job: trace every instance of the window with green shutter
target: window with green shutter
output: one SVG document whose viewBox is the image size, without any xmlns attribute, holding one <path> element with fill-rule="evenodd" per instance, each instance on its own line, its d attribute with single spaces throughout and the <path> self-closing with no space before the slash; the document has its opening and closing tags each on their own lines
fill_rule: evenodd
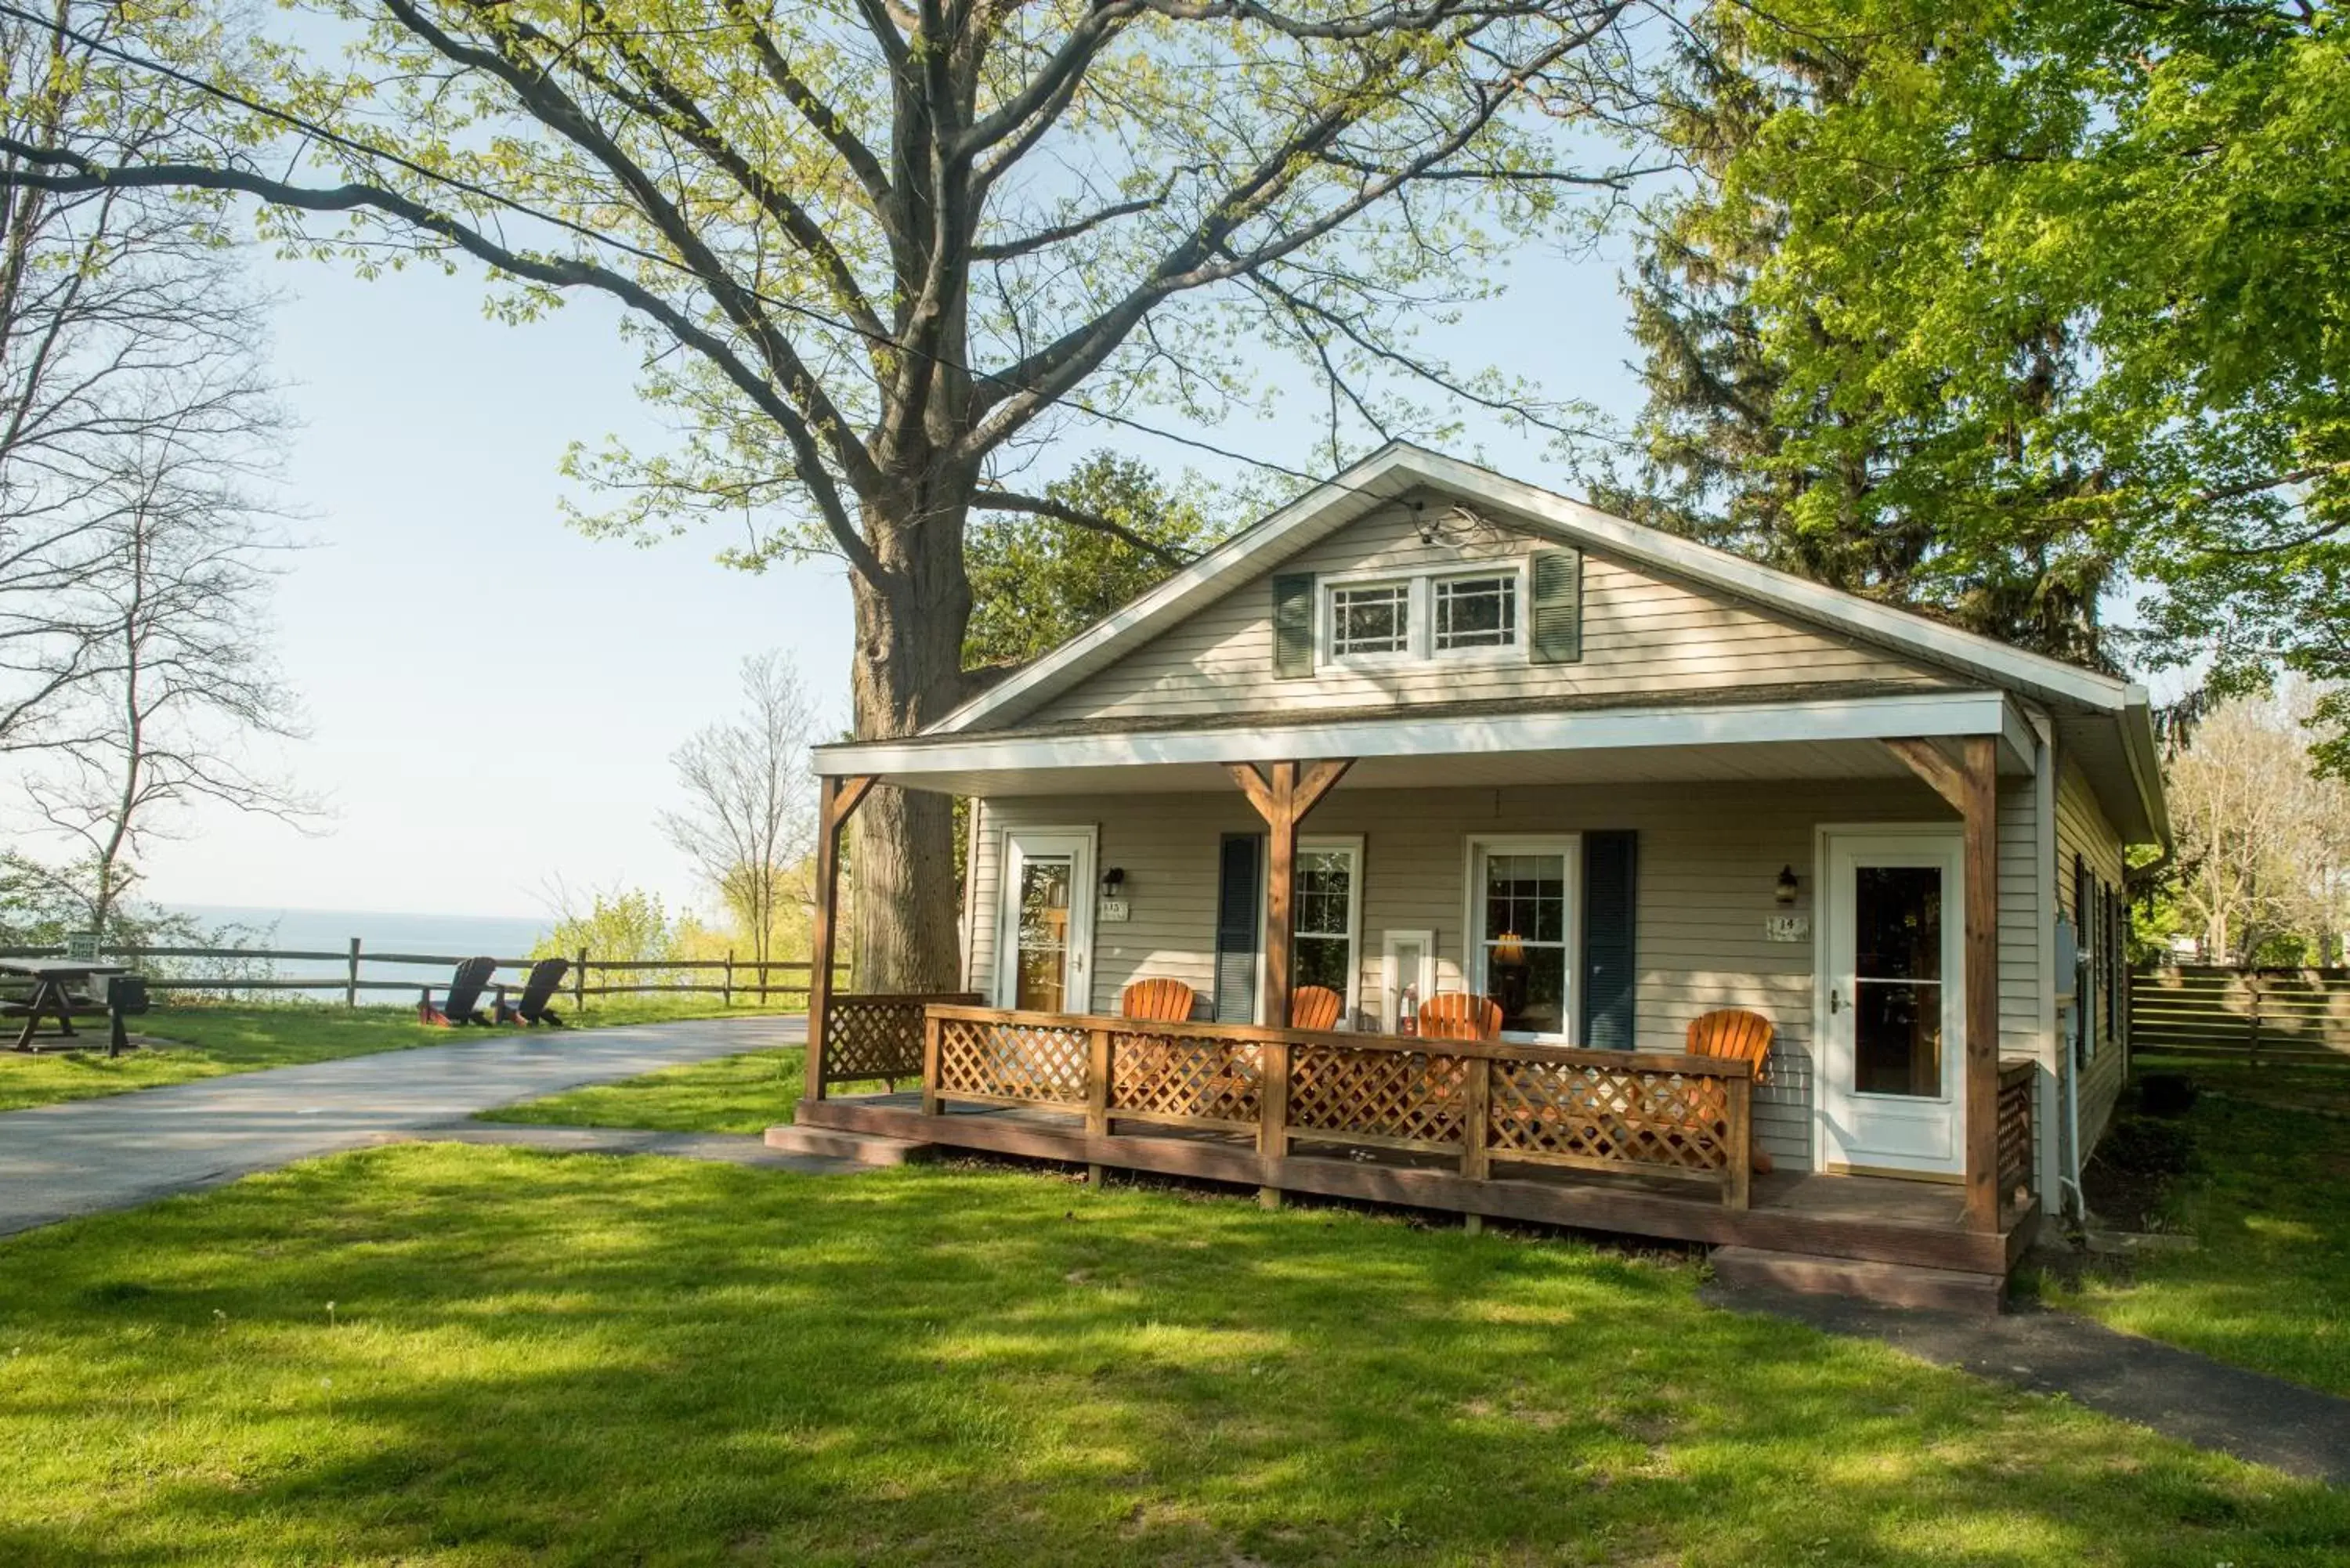
<svg viewBox="0 0 2350 1568">
<path fill-rule="evenodd" d="M 1534 661 L 1541 663 L 1577 662 L 1583 656 L 1581 616 L 1583 553 L 1578 549 L 1562 548 L 1536 552 L 1532 561 L 1531 651 Z"/>
<path fill-rule="evenodd" d="M 1280 680 L 1311 677 L 1315 665 L 1314 604 L 1315 583 L 1312 575 L 1281 575 L 1272 578 L 1274 676 Z"/>
</svg>

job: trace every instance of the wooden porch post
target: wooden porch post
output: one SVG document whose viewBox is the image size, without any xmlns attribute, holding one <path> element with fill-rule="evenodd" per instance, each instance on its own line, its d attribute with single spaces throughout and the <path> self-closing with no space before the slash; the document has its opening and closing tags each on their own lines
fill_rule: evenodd
<svg viewBox="0 0 2350 1568">
<path fill-rule="evenodd" d="M 1290 1023 L 1294 973 L 1294 882 L 1298 826 L 1351 767 L 1354 759 L 1329 759 L 1307 764 L 1288 761 L 1262 764 L 1232 764 L 1228 769 L 1268 827 L 1267 890 L 1263 950 L 1262 1016 L 1265 1027 L 1286 1028 Z"/>
<path fill-rule="evenodd" d="M 1966 1107 L 1966 1217 L 1969 1229 L 1986 1233 L 1999 1231 L 2002 1195 L 1998 1189 L 1999 962 L 1996 741 L 1988 735 L 1967 737 L 1962 747 L 1967 802 L 1964 834 L 1966 977 L 1965 1007 L 1968 1026 L 1963 1100 Z"/>
<path fill-rule="evenodd" d="M 1999 1230 L 2002 1198 L 1998 1183 L 1999 970 L 1996 736 L 1964 736 L 1956 762 L 1935 742 L 1920 739 L 1887 741 L 1887 746 L 1960 814 L 1963 826 L 1964 909 L 1963 925 L 1965 1033 L 1961 1096 L 1965 1126 L 1964 1221 L 1970 1231 L 1994 1233 Z"/>
<path fill-rule="evenodd" d="M 1295 761 L 1232 765 L 1228 769 L 1268 827 L 1268 881 L 1263 950 L 1262 1015 L 1266 1028 L 1285 1029 L 1290 1025 L 1294 977 L 1294 888 L 1297 827 L 1352 766 L 1352 759 L 1330 759 L 1302 765 Z M 1261 1046 L 1260 1155 L 1269 1179 L 1286 1155 L 1290 1049 L 1286 1042 L 1275 1040 Z M 1260 1188 L 1260 1202 L 1268 1208 L 1281 1205 L 1281 1189 L 1269 1180 Z"/>
<path fill-rule="evenodd" d="M 870 776 L 826 776 L 821 779 L 815 900 L 812 920 L 804 1099 L 820 1100 L 826 1097 L 825 1072 L 837 926 L 837 884 L 842 831 L 878 780 Z"/>
</svg>

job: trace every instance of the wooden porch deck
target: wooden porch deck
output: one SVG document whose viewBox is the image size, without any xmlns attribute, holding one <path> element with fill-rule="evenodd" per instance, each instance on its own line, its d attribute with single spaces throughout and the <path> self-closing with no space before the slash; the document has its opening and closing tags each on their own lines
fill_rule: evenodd
<svg viewBox="0 0 2350 1568">
<path fill-rule="evenodd" d="M 1081 1164 L 1675 1241 L 2006 1276 L 2029 1243 L 2040 1218 L 2037 1203 L 2003 1207 L 1996 1231 L 1967 1228 L 1963 1188 L 1955 1184 L 1788 1171 L 1754 1176 L 1745 1208 L 1726 1207 L 1711 1187 L 1671 1176 L 1555 1167 L 1494 1158 L 1485 1177 L 1469 1177 L 1446 1155 L 1297 1136 L 1290 1152 L 1268 1160 L 1244 1129 L 1113 1122 L 1107 1133 L 1091 1132 L 1083 1108 L 945 1102 L 927 1114 L 920 1092 L 809 1099 L 798 1108 L 802 1125 L 890 1137 L 959 1149 Z"/>
</svg>

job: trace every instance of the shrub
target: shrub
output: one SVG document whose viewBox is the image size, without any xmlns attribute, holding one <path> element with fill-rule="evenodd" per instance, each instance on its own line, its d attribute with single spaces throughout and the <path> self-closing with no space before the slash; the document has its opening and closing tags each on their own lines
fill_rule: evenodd
<svg viewBox="0 0 2350 1568">
<path fill-rule="evenodd" d="M 2199 1087 L 2190 1076 L 2176 1073 L 2146 1074 L 2139 1082 L 2139 1108 L 2147 1116 L 2164 1118 L 2177 1118 L 2190 1110 L 2199 1096 Z"/>
<path fill-rule="evenodd" d="M 2117 1172 L 2142 1177 L 2171 1178 L 2185 1175 L 2195 1168 L 2197 1149 L 2193 1135 L 2183 1122 L 2144 1116 L 2132 1116 L 2116 1120 L 2099 1145 L 2095 1158 Z"/>
</svg>

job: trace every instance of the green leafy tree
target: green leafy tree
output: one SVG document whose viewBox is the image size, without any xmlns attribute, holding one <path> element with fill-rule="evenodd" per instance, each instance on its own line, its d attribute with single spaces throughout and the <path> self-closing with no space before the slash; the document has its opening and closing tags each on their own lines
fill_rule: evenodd
<svg viewBox="0 0 2350 1568">
<path fill-rule="evenodd" d="M 2101 639 L 2150 668 L 2194 669 L 2205 678 L 2199 703 L 2262 684 L 2281 666 L 2324 680 L 2350 673 L 2350 337 L 2340 330 L 2350 276 L 2350 45 L 2334 9 L 2066 0 L 1801 0 L 1762 13 L 1720 5 L 1707 15 L 1702 69 L 1690 72 L 1698 124 L 1724 134 L 1688 202 L 1669 203 L 1650 256 L 1707 287 L 1696 303 L 1719 313 L 1719 332 L 1744 357 L 1652 348 L 1651 452 L 1667 470 L 1763 496 L 1751 508 L 1773 545 L 1801 554 L 1818 540 L 1866 547 L 1883 531 L 1916 561 L 1909 594 L 1980 624 L 2023 628 L 2041 647 L 2094 652 Z M 2095 605 L 2116 586 L 2141 597 L 2126 639 L 2096 637 Z M 1706 311 L 1657 297 L 1664 324 L 1719 351 Z M 1758 443 L 1749 456 L 1684 410 L 1745 406 L 1729 430 Z M 2350 764 L 2341 735 L 2350 707 L 2331 698 L 2317 717 L 2333 727 L 2327 756 Z M 1700 462 L 1681 462 L 1656 434 L 1691 431 Z"/>
<path fill-rule="evenodd" d="M 1639 54 L 1623 0 L 1108 0 L 1007 6 L 993 0 L 842 0 L 785 7 L 750 0 L 313 0 L 310 37 L 347 40 L 343 58 L 286 46 L 220 85 L 253 109 L 222 129 L 97 159 L 37 132 L 0 140 L 0 183 L 60 192 L 167 187 L 255 196 L 285 244 L 373 266 L 473 261 L 498 279 L 494 308 L 524 319 L 583 289 L 619 300 L 643 348 L 644 388 L 681 431 L 671 451 L 582 450 L 574 471 L 614 501 L 593 525 L 639 536 L 715 517 L 743 532 L 732 559 L 751 567 L 816 551 L 847 563 L 856 611 L 850 685 L 858 735 L 902 735 L 947 712 L 975 690 L 962 658 L 972 604 L 965 532 L 975 509 L 1034 504 L 999 480 L 1005 452 L 1034 447 L 1080 410 L 1122 420 L 1157 405 L 1207 420 L 1270 404 L 1263 353 L 1285 349 L 1329 389 L 1332 442 L 1440 426 L 1464 402 L 1555 424 L 1558 411 L 1519 385 L 1452 366 L 1416 339 L 1418 324 L 1495 289 L 1505 253 L 1563 221 L 1562 202 L 1620 181 L 1621 162 L 1591 127 L 1617 117 Z M 948 982 L 958 956 L 948 803 L 883 789 L 859 813 L 861 982 L 919 991 Z"/>
<path fill-rule="evenodd" d="M 2098 608 L 2117 567 L 2108 522 L 2111 473 L 2060 430 L 2089 383 L 2085 324 L 2059 304 L 2028 294 L 1950 321 L 1933 310 L 1984 244 L 1963 213 L 1941 213 L 1946 233 L 1920 218 L 1919 188 L 1947 178 L 1945 164 L 1984 158 L 2023 165 L 2069 154 L 2082 135 L 2075 101 L 2007 81 L 2000 55 L 2015 38 L 1978 14 L 1906 5 L 1825 4 L 1765 10 L 1722 5 L 1702 13 L 1688 35 L 1660 124 L 1696 178 L 1647 209 L 1629 289 L 1648 400 L 1628 473 L 1603 468 L 1599 490 L 1614 505 L 1837 587 L 1942 614 L 1970 628 L 2082 662 L 2106 662 Z M 1941 145 L 1970 94 L 1984 98 L 1987 126 L 1966 124 L 1955 156 Z M 1919 340 L 1937 326 L 1964 328 L 1964 347 Z M 2013 64 L 2029 78 L 2038 57 Z"/>
<path fill-rule="evenodd" d="M 584 905 L 568 888 L 556 888 L 556 917 L 550 929 L 533 948 L 530 958 L 567 957 L 576 960 L 584 950 L 597 961 L 659 963 L 679 958 L 676 929 L 660 895 L 637 887 L 592 890 Z"/>
<path fill-rule="evenodd" d="M 965 552 L 975 603 L 962 653 L 966 668 L 1007 670 L 1031 661 L 1137 597 L 1192 559 L 1211 543 L 1211 529 L 1197 503 L 1168 489 L 1147 465 L 1104 450 L 1091 455 L 1065 478 L 1047 484 L 1035 512 L 992 516 L 974 524 Z"/>
</svg>

